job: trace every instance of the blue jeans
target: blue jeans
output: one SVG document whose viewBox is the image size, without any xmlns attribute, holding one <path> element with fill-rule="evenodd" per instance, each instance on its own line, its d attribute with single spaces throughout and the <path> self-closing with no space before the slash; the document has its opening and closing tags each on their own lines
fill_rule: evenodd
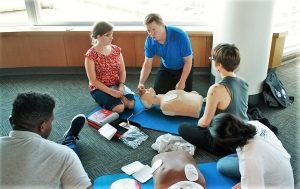
<svg viewBox="0 0 300 189">
<path fill-rule="evenodd" d="M 100 90 L 96 89 L 96 90 L 90 92 L 90 93 L 94 99 L 99 105 L 100 106 L 106 109 L 111 110 L 116 106 L 124 103 L 118 98 L 116 98 Z M 131 101 L 134 100 L 134 95 L 132 94 L 125 94 L 125 97 L 129 100 Z"/>
<path fill-rule="evenodd" d="M 77 146 L 75 138 L 71 136 L 64 138 L 64 141 L 63 139 L 62 144 L 68 147 L 74 151 L 79 157 L 80 153 L 78 146 Z"/>
<path fill-rule="evenodd" d="M 239 160 L 237 154 L 231 154 L 219 159 L 219 161 L 217 163 L 217 170 L 221 173 L 226 176 L 240 179 L 241 176 L 239 170 Z"/>
</svg>

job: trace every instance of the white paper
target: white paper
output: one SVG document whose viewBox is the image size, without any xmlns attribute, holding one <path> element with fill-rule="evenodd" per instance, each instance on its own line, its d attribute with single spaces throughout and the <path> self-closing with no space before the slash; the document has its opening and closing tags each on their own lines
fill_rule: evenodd
<svg viewBox="0 0 300 189">
<path fill-rule="evenodd" d="M 143 168 L 138 171 L 134 173 L 133 174 L 132 176 L 137 180 L 142 183 L 144 183 L 150 179 L 151 179 L 153 175 L 152 174 L 153 169 L 148 165 L 145 165 Z"/>
<path fill-rule="evenodd" d="M 162 160 L 160 159 L 156 161 L 155 161 L 151 168 L 149 165 L 145 165 L 138 161 L 133 162 L 127 165 L 122 167 L 121 170 L 126 173 L 126 174 L 131 175 L 137 180 L 142 183 L 144 183 L 146 182 L 153 177 L 152 173 L 158 168 L 162 165 Z"/>
<path fill-rule="evenodd" d="M 126 174 L 131 175 L 136 172 L 142 169 L 145 165 L 138 161 L 134 161 L 136 162 L 133 162 L 127 165 L 122 167 L 121 170 L 126 173 Z"/>
<path fill-rule="evenodd" d="M 114 136 L 117 131 L 117 129 L 112 126 L 108 123 L 105 124 L 105 125 L 98 130 L 100 134 L 109 140 L 111 140 L 113 136 Z"/>
</svg>

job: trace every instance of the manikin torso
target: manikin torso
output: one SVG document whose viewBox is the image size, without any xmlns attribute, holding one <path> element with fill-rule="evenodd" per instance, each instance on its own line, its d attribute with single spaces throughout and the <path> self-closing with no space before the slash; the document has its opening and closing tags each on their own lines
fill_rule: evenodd
<svg viewBox="0 0 300 189">
<path fill-rule="evenodd" d="M 146 89 L 146 93 L 141 96 L 141 100 L 143 104 L 146 108 L 150 108 L 154 105 L 160 105 L 160 108 L 163 113 L 163 114 L 171 116 L 185 116 L 199 118 L 203 100 L 203 97 L 196 92 L 188 92 L 181 90 L 172 90 L 165 94 L 160 94 L 156 95 L 154 90 L 151 87 L 150 89 Z"/>
<path fill-rule="evenodd" d="M 153 179 L 155 187 L 155 189 L 164 189 L 168 188 L 172 185 L 181 181 L 187 181 L 191 179 L 189 176 L 190 175 L 188 170 L 186 170 L 186 165 L 191 166 L 195 168 L 196 174 L 195 173 L 192 175 L 197 177 L 194 177 L 193 182 L 194 182 L 200 185 L 201 186 L 195 188 L 206 188 L 206 184 L 205 179 L 203 175 L 197 167 L 196 163 L 194 159 L 188 152 L 184 151 L 172 151 L 170 152 L 164 152 L 157 155 L 153 157 L 151 164 L 152 165 L 158 160 L 162 160 L 162 164 L 153 174 Z M 194 188 L 196 187 L 181 187 L 184 188 Z"/>
</svg>

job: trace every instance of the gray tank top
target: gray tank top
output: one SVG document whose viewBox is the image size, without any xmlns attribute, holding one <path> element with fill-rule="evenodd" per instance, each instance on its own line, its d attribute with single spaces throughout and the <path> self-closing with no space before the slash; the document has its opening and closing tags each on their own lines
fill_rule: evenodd
<svg viewBox="0 0 300 189">
<path fill-rule="evenodd" d="M 217 109 L 216 113 L 223 113 L 221 112 L 231 113 L 237 116 L 242 119 L 242 120 L 247 121 L 249 120 L 247 115 L 248 103 L 248 84 L 242 79 L 238 77 L 225 77 L 218 83 L 224 86 L 227 90 L 231 97 L 231 99 L 230 103 L 226 109 L 224 110 Z"/>
</svg>

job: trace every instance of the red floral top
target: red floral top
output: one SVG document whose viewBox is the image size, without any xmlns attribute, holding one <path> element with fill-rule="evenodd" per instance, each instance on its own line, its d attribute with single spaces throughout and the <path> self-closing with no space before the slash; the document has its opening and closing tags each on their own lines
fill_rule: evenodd
<svg viewBox="0 0 300 189">
<path fill-rule="evenodd" d="M 111 45 L 112 49 L 110 54 L 108 55 L 104 55 L 98 52 L 92 47 L 86 52 L 85 57 L 87 57 L 93 61 L 95 65 L 96 76 L 97 80 L 101 82 L 107 86 L 110 86 L 119 84 L 119 77 L 120 63 L 121 65 L 120 58 L 121 48 L 115 45 Z M 90 83 L 89 84 L 90 91 L 92 91 L 96 89 L 96 87 Z"/>
</svg>

